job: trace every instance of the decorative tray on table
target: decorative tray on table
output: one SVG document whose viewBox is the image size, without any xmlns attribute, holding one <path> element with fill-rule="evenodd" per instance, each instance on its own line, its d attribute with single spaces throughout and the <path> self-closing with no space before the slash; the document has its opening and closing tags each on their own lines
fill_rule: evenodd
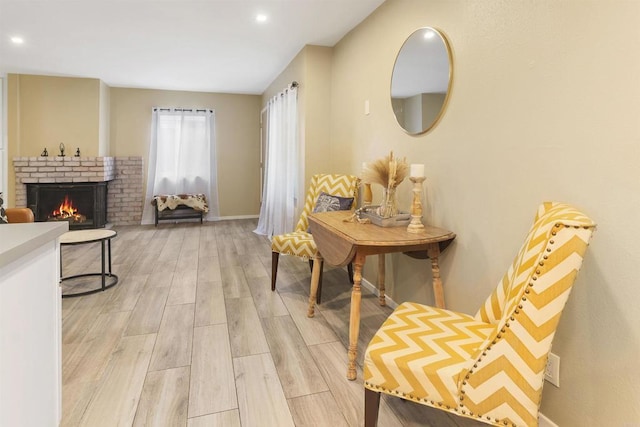
<svg viewBox="0 0 640 427">
<path fill-rule="evenodd" d="M 410 213 L 401 212 L 397 215 L 389 218 L 384 218 L 380 216 L 376 213 L 374 208 L 377 208 L 377 206 L 367 206 L 365 210 L 362 210 L 359 214 L 361 218 L 365 218 L 370 220 L 372 224 L 383 227 L 389 227 L 406 226 L 410 223 L 411 219 Z"/>
</svg>

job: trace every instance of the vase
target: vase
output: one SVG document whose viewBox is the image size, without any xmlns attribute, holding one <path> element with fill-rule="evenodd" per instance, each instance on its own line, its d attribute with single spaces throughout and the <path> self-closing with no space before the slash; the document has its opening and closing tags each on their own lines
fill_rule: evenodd
<svg viewBox="0 0 640 427">
<path fill-rule="evenodd" d="M 380 207 L 379 215 L 384 218 L 389 218 L 398 215 L 398 205 L 396 193 L 396 188 L 388 188 L 383 190 L 383 194 L 382 203 Z"/>
</svg>

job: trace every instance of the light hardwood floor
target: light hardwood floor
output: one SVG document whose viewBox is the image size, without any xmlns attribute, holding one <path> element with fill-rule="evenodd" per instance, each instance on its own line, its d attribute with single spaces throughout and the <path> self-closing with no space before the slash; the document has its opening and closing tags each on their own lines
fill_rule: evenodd
<svg viewBox="0 0 640 427">
<path fill-rule="evenodd" d="M 203 224 L 187 223 L 115 228 L 119 235 L 112 241 L 113 271 L 120 276 L 120 283 L 107 291 L 87 296 L 63 299 L 63 426 L 222 426 L 226 427 L 363 426 L 363 390 L 361 369 L 355 382 L 346 379 L 350 287 L 345 269 L 325 267 L 323 298 L 314 318 L 305 317 L 310 279 L 309 264 L 293 257 L 281 257 L 278 274 L 277 292 L 270 292 L 271 250 L 267 239 L 252 233 L 256 220 L 237 220 Z M 380 411 L 379 427 L 414 426 L 452 427 L 485 425 L 415 404 L 383 396 Z M 100 249 L 97 244 L 62 247 L 63 275 L 99 271 Z M 376 297 L 363 290 L 362 319 L 359 345 L 360 367 L 365 346 L 391 310 L 378 305 Z"/>
</svg>

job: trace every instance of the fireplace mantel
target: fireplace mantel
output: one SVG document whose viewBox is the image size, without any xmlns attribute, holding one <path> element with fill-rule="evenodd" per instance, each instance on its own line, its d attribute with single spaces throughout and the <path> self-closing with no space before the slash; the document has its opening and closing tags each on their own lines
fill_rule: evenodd
<svg viewBox="0 0 640 427">
<path fill-rule="evenodd" d="M 26 184 L 39 183 L 63 183 L 86 182 L 99 182 L 110 181 L 116 178 L 115 157 L 73 157 L 49 156 L 47 157 L 17 157 L 13 159 L 13 163 L 16 180 L 16 206 L 26 206 L 27 200 Z"/>
</svg>

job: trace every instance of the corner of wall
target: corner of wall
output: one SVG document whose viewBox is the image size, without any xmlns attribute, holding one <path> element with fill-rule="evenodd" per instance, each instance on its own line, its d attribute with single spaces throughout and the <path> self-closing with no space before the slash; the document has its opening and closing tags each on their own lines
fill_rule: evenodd
<svg viewBox="0 0 640 427">
<path fill-rule="evenodd" d="M 110 87 L 100 79 L 99 102 L 99 123 L 98 125 L 99 129 L 98 142 L 98 155 L 103 157 L 112 155 L 111 151 L 110 140 Z"/>
</svg>

